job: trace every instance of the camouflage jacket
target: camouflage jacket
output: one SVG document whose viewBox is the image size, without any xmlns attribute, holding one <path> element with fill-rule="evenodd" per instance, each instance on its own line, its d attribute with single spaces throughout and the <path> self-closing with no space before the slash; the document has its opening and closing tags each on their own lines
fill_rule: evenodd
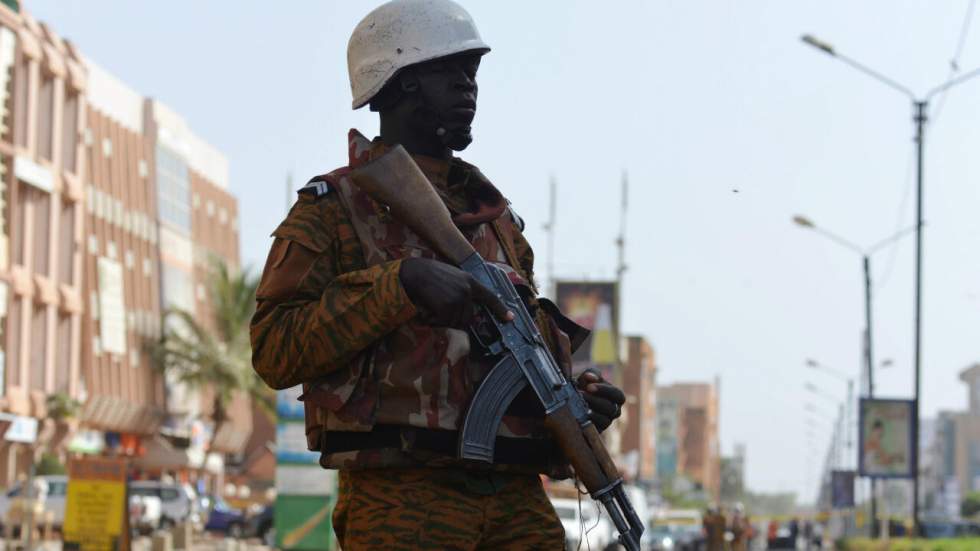
<svg viewBox="0 0 980 551">
<path fill-rule="evenodd" d="M 473 392 L 491 366 L 477 351 L 471 351 L 467 332 L 430 326 L 420 321 L 398 278 L 401 260 L 409 256 L 436 257 L 421 239 L 345 178 L 348 171 L 385 152 L 385 146 L 350 131 L 350 165 L 311 180 L 285 220 L 273 233 L 275 237 L 257 294 L 258 304 L 251 328 L 254 368 L 270 386 L 281 389 L 303 383 L 309 448 L 321 451 L 321 464 L 327 468 L 375 468 L 388 466 L 459 465 L 454 456 L 457 434 Z M 513 282 L 523 290 L 543 334 L 563 367 L 570 367 L 570 346 L 568 336 L 559 328 L 557 308 L 534 297 L 533 252 L 521 234 L 520 222 L 498 190 L 474 167 L 457 159 L 446 161 L 418 156 L 414 159 L 444 199 L 456 223 L 483 257 L 508 268 Z M 499 429 L 497 469 L 557 473 L 563 462 L 544 429 L 530 393 L 517 399 Z"/>
</svg>

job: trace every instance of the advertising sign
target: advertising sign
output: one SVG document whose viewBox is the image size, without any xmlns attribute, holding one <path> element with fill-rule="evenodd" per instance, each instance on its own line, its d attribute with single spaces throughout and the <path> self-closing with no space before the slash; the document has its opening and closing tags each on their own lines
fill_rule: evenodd
<svg viewBox="0 0 980 551">
<path fill-rule="evenodd" d="M 618 362 L 618 321 L 617 284 L 613 281 L 582 282 L 578 281 L 557 281 L 555 287 L 557 304 L 564 314 L 574 322 L 592 331 L 591 336 L 573 353 L 573 361 L 577 367 L 587 365 L 599 367 L 605 377 Z"/>
<path fill-rule="evenodd" d="M 851 508 L 855 506 L 854 491 L 854 484 L 856 473 L 852 470 L 835 470 L 831 472 L 831 500 L 832 508 L 837 509 Z"/>
<path fill-rule="evenodd" d="M 861 476 L 883 478 L 906 478 L 912 476 L 912 432 L 913 400 L 879 399 L 861 398 L 860 403 L 859 414 L 859 472 Z"/>
<path fill-rule="evenodd" d="M 68 482 L 63 530 L 66 550 L 95 551 L 111 551 L 128 548 L 126 519 L 126 460 L 118 458 L 86 457 L 70 460 L 68 467 Z"/>
<path fill-rule="evenodd" d="M 101 256 L 98 260 L 99 316 L 101 343 L 102 350 L 109 353 L 122 354 L 126 353 L 126 330 L 125 309 L 123 287 L 123 271 L 121 265 L 117 262 Z"/>
<path fill-rule="evenodd" d="M 278 548 L 285 550 L 320 550 L 329 549 L 333 538 L 331 516 L 336 494 L 336 471 L 325 471 L 319 464 L 319 453 L 307 450 L 303 403 L 298 400 L 303 388 L 298 386 L 277 392 L 276 412 L 278 417 L 276 451 L 276 482 L 277 496 L 274 515 Z"/>
</svg>

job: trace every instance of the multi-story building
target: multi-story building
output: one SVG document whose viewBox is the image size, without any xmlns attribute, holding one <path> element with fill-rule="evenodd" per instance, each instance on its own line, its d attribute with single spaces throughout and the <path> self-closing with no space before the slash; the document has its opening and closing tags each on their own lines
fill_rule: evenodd
<svg viewBox="0 0 980 551">
<path fill-rule="evenodd" d="M 0 69 L 4 110 L 0 155 L 2 159 L 3 234 L 0 247 L 0 314 L 3 318 L 2 359 L 0 363 L 0 406 L 7 412 L 41 419 L 37 445 L 0 442 L 0 483 L 8 481 L 15 473 L 24 471 L 38 449 L 58 445 L 71 432 L 67 421 L 48 418 L 47 397 L 53 395 L 78 396 L 84 392 L 81 368 L 82 344 L 81 329 L 84 305 L 82 248 L 85 204 L 84 151 L 77 134 L 85 123 L 84 102 L 86 79 L 83 62 L 75 50 L 44 26 L 4 4 L 0 6 Z"/>
<path fill-rule="evenodd" d="M 643 336 L 630 336 L 625 339 L 626 356 L 622 374 L 622 387 L 626 395 L 626 401 L 620 426 L 620 451 L 622 462 L 626 469 L 625 475 L 642 482 L 653 482 L 656 477 L 656 367 L 654 349 Z"/>
<path fill-rule="evenodd" d="M 163 314 L 168 308 L 184 308 L 203 320 L 209 319 L 210 305 L 206 289 L 211 257 L 217 257 L 234 269 L 239 265 L 236 200 L 227 191 L 228 171 L 225 157 L 190 131 L 186 122 L 161 103 L 142 97 L 10 1 L 0 4 L 0 227 L 0 410 L 42 420 L 36 445 L 0 442 L 0 485 L 5 484 L 44 449 L 95 452 L 106 446 L 137 457 L 153 446 L 168 446 L 158 432 L 198 442 L 209 442 L 207 418 L 211 400 L 166 382 L 150 361 L 146 344 L 161 335 Z M 215 451 L 237 451 L 245 444 L 250 426 L 250 406 L 240 398 L 232 407 L 231 419 L 215 440 Z M 203 452 L 194 464 L 193 455 L 179 450 L 166 456 L 176 464 L 157 468 L 206 467 Z M 81 402 L 81 412 L 50 418 L 48 405 Z"/>
<path fill-rule="evenodd" d="M 717 500 L 720 495 L 720 469 L 718 407 L 718 381 L 714 385 L 707 383 L 677 383 L 657 388 L 657 467 L 658 477 L 667 482 L 684 480 L 693 484 L 695 488 L 703 490 L 708 497 Z"/>
</svg>

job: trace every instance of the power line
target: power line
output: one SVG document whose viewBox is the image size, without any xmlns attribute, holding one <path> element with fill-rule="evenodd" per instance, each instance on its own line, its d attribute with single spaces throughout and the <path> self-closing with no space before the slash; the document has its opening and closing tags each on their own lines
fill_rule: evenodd
<svg viewBox="0 0 980 551">
<path fill-rule="evenodd" d="M 959 71 L 959 61 L 963 51 L 971 26 L 975 4 L 975 0 L 970 0 L 961 28 L 959 39 L 953 56 L 950 60 L 950 71 L 947 78 L 947 82 L 953 78 Z M 946 100 L 948 89 L 944 89 L 937 101 L 935 109 L 931 117 L 931 123 L 934 124 L 943 110 Z"/>
<path fill-rule="evenodd" d="M 915 148 L 910 144 L 906 169 L 904 188 L 898 211 L 895 230 L 893 234 L 899 233 L 903 227 L 908 225 L 906 221 L 908 213 L 908 202 L 911 194 L 913 179 L 912 177 L 915 159 Z M 875 284 L 875 290 L 876 292 L 883 288 L 891 276 L 896 263 L 898 247 L 891 247 L 889 253 L 885 268 L 882 275 L 878 278 Z"/>
</svg>

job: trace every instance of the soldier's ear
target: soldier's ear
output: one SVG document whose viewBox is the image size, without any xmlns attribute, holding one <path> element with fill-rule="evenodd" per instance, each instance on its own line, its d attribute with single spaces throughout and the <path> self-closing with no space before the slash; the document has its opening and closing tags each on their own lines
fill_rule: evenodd
<svg viewBox="0 0 980 551">
<path fill-rule="evenodd" d="M 414 73 L 410 71 L 403 71 L 399 76 L 399 84 L 400 88 L 403 93 L 414 93 L 418 91 L 420 87 L 420 84 L 418 79 Z"/>
</svg>

